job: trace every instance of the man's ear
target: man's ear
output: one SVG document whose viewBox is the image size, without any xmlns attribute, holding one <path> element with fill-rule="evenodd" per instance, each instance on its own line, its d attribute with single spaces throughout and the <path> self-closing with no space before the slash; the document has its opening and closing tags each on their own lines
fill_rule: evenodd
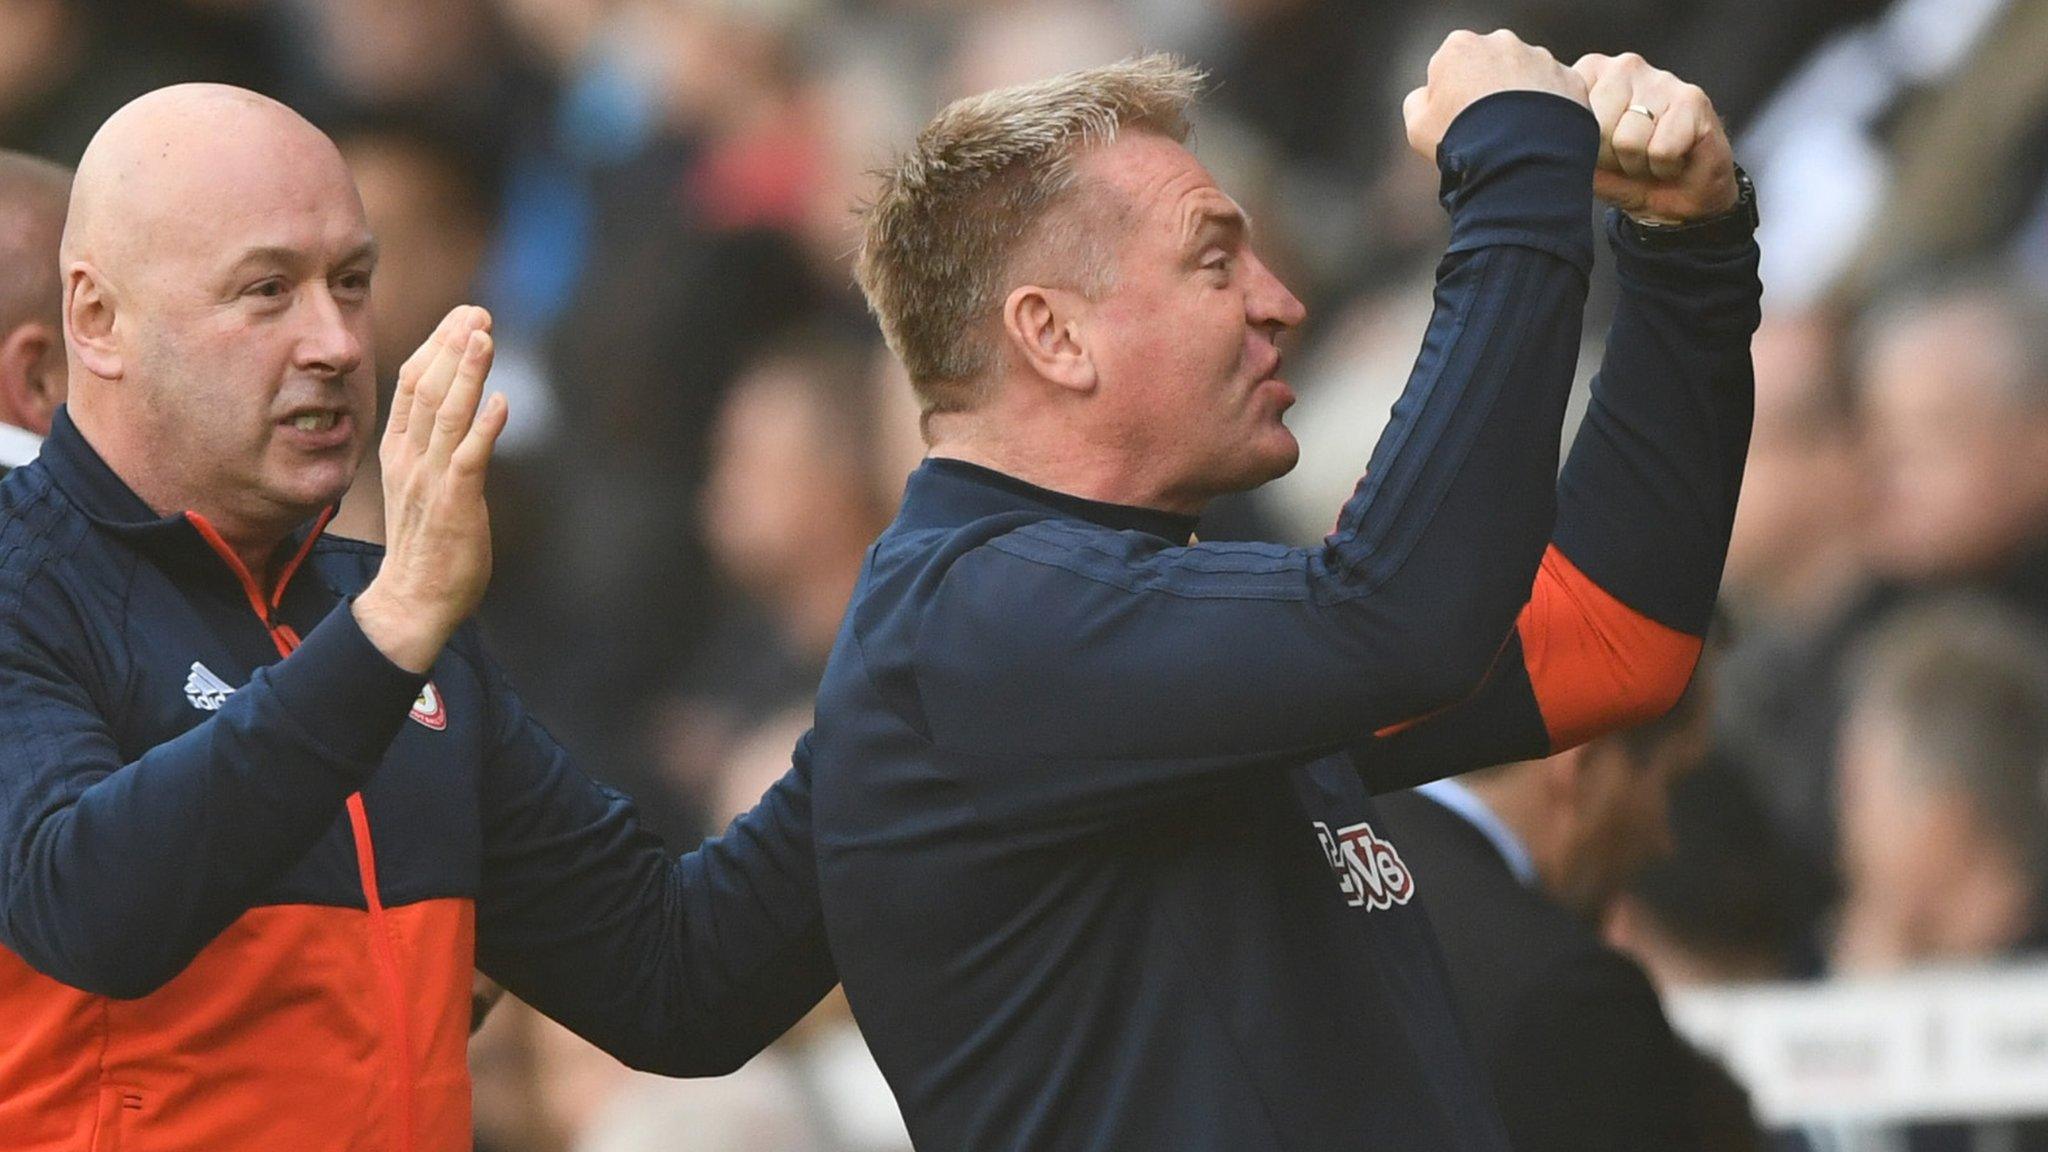
<svg viewBox="0 0 2048 1152">
<path fill-rule="evenodd" d="M 41 435 L 47 434 L 55 410 L 64 400 L 63 345 L 57 329 L 43 321 L 27 321 L 0 337 L 0 408 L 10 422 Z"/>
<path fill-rule="evenodd" d="M 78 260 L 65 269 L 64 323 L 67 340 L 78 352 L 82 366 L 101 379 L 119 379 L 123 373 L 124 363 L 115 334 L 117 297 L 103 276 L 89 263 Z"/>
<path fill-rule="evenodd" d="M 1077 292 L 1026 284 L 1013 290 L 1005 300 L 1001 316 L 1004 342 L 1036 374 L 1065 389 L 1080 393 L 1092 391 L 1097 383 L 1097 372 L 1085 340 L 1086 325 L 1085 300 Z"/>
</svg>

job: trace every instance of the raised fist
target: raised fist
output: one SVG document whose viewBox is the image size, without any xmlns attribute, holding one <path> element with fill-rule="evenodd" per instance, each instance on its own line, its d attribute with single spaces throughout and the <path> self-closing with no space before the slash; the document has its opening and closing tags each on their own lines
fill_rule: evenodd
<svg viewBox="0 0 2048 1152">
<path fill-rule="evenodd" d="M 1649 64 L 1636 54 L 1628 53 L 1617 56 L 1586 54 L 1572 66 L 1587 86 L 1590 106 L 1599 122 L 1602 141 L 1594 188 L 1596 195 L 1645 223 L 1680 223 L 1719 215 L 1732 209 L 1738 196 L 1732 151 L 1724 128 L 1703 90 Z"/>
<path fill-rule="evenodd" d="M 1501 91 L 1532 90 L 1553 93 L 1589 106 L 1587 86 L 1579 74 L 1563 66 L 1545 49 L 1523 43 L 1514 33 L 1501 29 L 1485 35 L 1462 30 L 1452 32 L 1428 62 L 1426 85 L 1409 93 L 1402 106 L 1410 147 L 1434 163 L 1438 147 L 1449 126 L 1464 109 L 1482 97 Z"/>
</svg>

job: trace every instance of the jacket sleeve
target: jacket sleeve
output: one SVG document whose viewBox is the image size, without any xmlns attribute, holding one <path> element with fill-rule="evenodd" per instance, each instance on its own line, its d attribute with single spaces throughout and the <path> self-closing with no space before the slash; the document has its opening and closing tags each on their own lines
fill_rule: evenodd
<svg viewBox="0 0 2048 1152">
<path fill-rule="evenodd" d="M 809 736 L 798 744 L 792 770 L 720 837 L 677 859 L 639 825 L 630 799 L 584 776 L 526 710 L 494 667 L 490 667 L 493 731 L 482 795 L 484 857 L 477 912 L 479 968 L 522 999 L 632 1067 L 672 1075 L 721 1075 L 737 1068 L 786 1031 L 833 988 L 838 978 L 825 938 L 811 839 Z"/>
<path fill-rule="evenodd" d="M 347 800 L 373 773 L 424 681 L 392 664 L 363 636 L 344 602 L 294 652 L 228 696 L 213 716 L 178 737 L 125 762 L 93 684 L 97 681 L 70 604 L 34 585 L 0 629 L 0 941 L 43 974 L 88 992 L 122 998 L 146 996 L 172 978 L 330 829 Z M 67 618 L 75 625 L 69 635 L 55 635 Z"/>
<path fill-rule="evenodd" d="M 991 765 L 973 781 L 976 803 L 990 816 L 1060 813 L 1094 816 L 1150 803 L 1229 771 L 1340 749 L 1393 722 L 1471 694 L 1507 638 L 1553 524 L 1558 431 L 1574 370 L 1591 248 L 1591 175 L 1598 129 L 1586 109 L 1553 95 L 1511 91 L 1479 100 L 1452 124 L 1438 155 L 1453 234 L 1438 272 L 1434 313 L 1409 382 L 1335 531 L 1318 550 L 1210 543 L 1190 546 L 1058 520 L 1019 525 L 960 554 L 937 587 L 915 644 L 917 706 L 937 745 Z"/>
<path fill-rule="evenodd" d="M 1362 770 L 1377 791 L 1399 788 L 1496 763 L 1540 757 L 1664 713 L 1678 699 L 1692 675 L 1718 591 L 1750 436 L 1754 389 L 1749 340 L 1760 318 L 1755 244 L 1649 252 L 1629 237 L 1615 214 L 1609 230 L 1622 288 L 1603 366 L 1560 484 L 1557 528 L 1507 648 L 1473 698 L 1372 741 L 1355 753 Z"/>
</svg>

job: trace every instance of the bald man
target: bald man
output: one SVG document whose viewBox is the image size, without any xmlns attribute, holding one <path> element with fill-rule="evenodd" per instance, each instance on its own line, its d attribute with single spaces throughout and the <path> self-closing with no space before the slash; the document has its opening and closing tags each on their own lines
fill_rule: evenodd
<svg viewBox="0 0 2048 1152">
<path fill-rule="evenodd" d="M 57 253 L 71 185 L 71 171 L 57 164 L 18 152 L 0 150 L 0 471 L 23 465 L 35 457 L 57 407 L 65 401 L 66 377 Z"/>
<path fill-rule="evenodd" d="M 378 249 L 334 144 L 283 105 L 232 88 L 181 85 L 144 96 L 109 118 L 80 162 L 61 248 L 69 394 L 38 460 L 0 480 L 0 974 L 0 1147 L 21 1149 L 465 1149 L 471 1140 L 465 1050 L 473 965 L 631 1064 L 681 1075 L 730 1071 L 781 1032 L 836 982 L 820 928 L 808 834 L 807 775 L 797 769 L 724 839 L 675 861 L 637 827 L 629 802 L 582 777 L 527 713 L 466 623 L 491 571 L 482 483 L 507 406 L 482 394 L 492 355 L 488 316 L 458 308 L 404 367 L 381 445 L 384 549 L 322 534 L 369 443 L 375 407 L 368 296 Z"/>
</svg>

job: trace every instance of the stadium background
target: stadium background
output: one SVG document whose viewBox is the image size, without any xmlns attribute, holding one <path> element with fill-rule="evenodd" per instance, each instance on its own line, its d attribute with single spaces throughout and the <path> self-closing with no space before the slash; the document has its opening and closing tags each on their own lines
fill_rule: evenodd
<svg viewBox="0 0 2048 1152">
<path fill-rule="evenodd" d="M 1404 150 L 1397 107 L 1446 30 L 1508 26 L 1563 57 L 1631 49 L 1705 87 L 1727 119 L 1763 203 L 1767 322 L 1758 339 L 1759 425 L 1728 575 L 1708 763 L 1678 790 L 1676 851 L 1615 909 L 1613 932 L 1660 978 L 1688 1032 L 1733 1061 L 1788 1148 L 1904 1148 L 1900 1118 L 1953 1118 L 1954 1148 L 2033 1148 L 2029 1114 L 2048 1114 L 2048 980 L 2026 967 L 2031 946 L 2047 943 L 2048 702 L 2048 328 L 2031 319 L 2048 284 L 2048 8 L 2043 0 L 1512 0 L 1455 4 L 1381 0 L 0 0 L 0 144 L 74 163 L 96 124 L 132 95 L 180 79 L 228 80 L 279 96 L 331 131 L 354 168 L 385 253 L 376 288 L 380 366 L 389 373 L 453 302 L 491 307 L 513 416 L 493 482 L 499 558 L 486 624 L 525 694 L 594 773 L 631 791 L 662 836 L 683 849 L 747 804 L 784 768 L 859 560 L 920 453 L 910 397 L 850 284 L 851 211 L 867 172 L 950 97 L 1156 47 L 1178 51 L 1213 72 L 1197 150 L 1257 217 L 1263 251 L 1312 308 L 1293 371 L 1304 466 L 1270 490 L 1217 507 L 1204 534 L 1313 541 L 1349 489 L 1415 351 L 1442 224 L 1431 169 Z M 829 1007 L 736 1078 L 703 1086 L 636 1077 L 515 1004 L 497 1011 L 474 1047 L 480 1147 L 498 1152 L 866 1152 L 905 1147 L 890 1101 L 842 1011 Z M 1844 938 L 1942 898 L 1961 860 L 2010 859 L 2018 920 L 1980 946 L 1873 947 Z M 1871 687 L 1867 659 L 1992 633 L 2018 661 Z M 1905 801 L 1837 787 L 1844 763 L 1928 759 Z M 1927 1035 L 1966 1036 L 1995 1017 L 2004 1066 L 1941 1065 Z M 1883 849 L 1841 869 L 1842 827 L 1878 827 Z M 1596 365 L 1611 287 L 1596 284 L 1581 372 Z"/>
</svg>

